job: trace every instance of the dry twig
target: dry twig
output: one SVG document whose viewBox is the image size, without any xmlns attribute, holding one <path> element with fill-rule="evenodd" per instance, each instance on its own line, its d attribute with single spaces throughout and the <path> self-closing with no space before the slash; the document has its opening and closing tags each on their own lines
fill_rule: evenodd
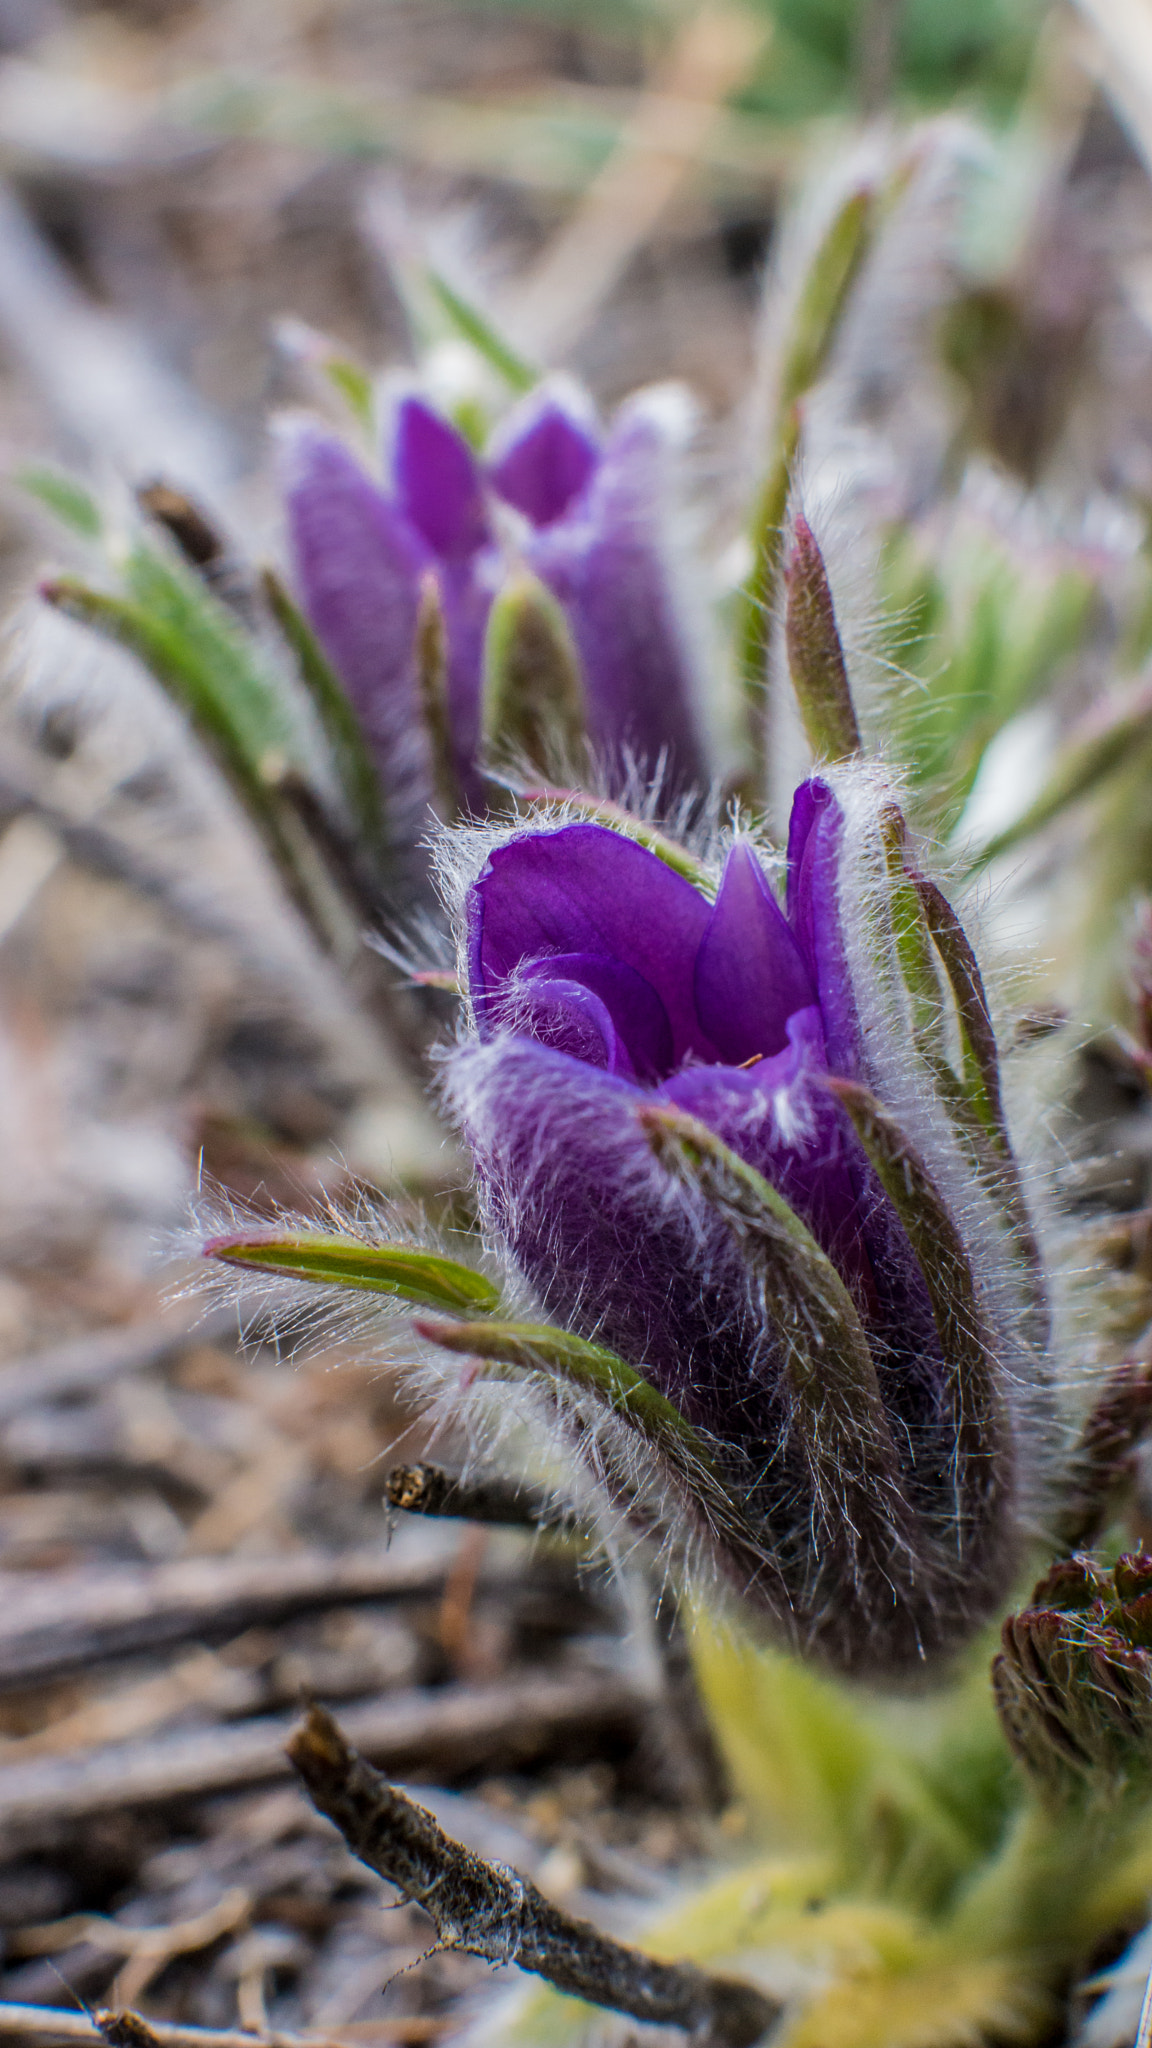
<svg viewBox="0 0 1152 2048">
<path fill-rule="evenodd" d="M 270 1716 L 47 1759 L 0 1769 L 0 1845 L 25 1847 L 48 1841 L 98 1814 L 174 1803 L 275 1780 L 287 1774 L 283 1751 L 292 1725 L 288 1716 Z M 569 1671 L 553 1676 L 403 1692 L 349 1709 L 347 1720 L 358 1743 L 391 1767 L 434 1760 L 459 1769 L 504 1754 L 537 1755 L 560 1737 L 594 1730 L 635 1732 L 647 1701 L 628 1681 L 601 1673 L 578 1675 Z"/>
<path fill-rule="evenodd" d="M 92 1391 L 123 1374 L 145 1371 L 165 1364 L 174 1355 L 194 1344 L 210 1344 L 227 1337 L 236 1338 L 237 1320 L 235 1309 L 223 1308 L 205 1314 L 201 1303 L 176 1304 L 157 1320 L 102 1332 L 36 1353 L 0 1369 L 0 1421 L 4 1423 L 34 1404 Z"/>
<path fill-rule="evenodd" d="M 304 1548 L 279 1557 L 187 1558 L 157 1566 L 97 1568 L 36 1578 L 20 1573 L 0 1574 L 0 1689 L 25 1686 L 106 1660 L 213 1634 L 217 1638 L 321 1608 L 438 1592 L 451 1562 L 450 1550 L 406 1556 L 380 1546 L 340 1554 Z"/>
<path fill-rule="evenodd" d="M 129 2010 L 99 2010 L 92 2019 L 84 2013 L 0 2001 L 0 2038 L 14 2037 L 50 2048 L 50 2044 L 88 2043 L 88 2048 L 131 2048 L 342 2048 L 342 2044 L 366 2039 L 416 2042 L 432 2038 L 443 2030 L 443 2024 L 436 2016 L 402 2015 L 373 2021 L 368 2028 L 353 2026 L 341 2029 L 339 2036 L 318 2033 L 296 2034 L 267 2029 L 258 2035 L 238 2029 L 212 2029 L 147 2019 Z"/>
<path fill-rule="evenodd" d="M 334 1822 L 355 1854 L 429 1913 L 442 1946 L 464 1950 L 496 1964 L 513 1963 L 548 1980 L 560 1990 L 645 2021 L 681 2026 L 714 2048 L 751 2048 L 777 2016 L 778 2007 L 753 1986 L 706 1973 L 690 1963 L 664 1963 L 608 1938 L 547 1900 L 530 1881 L 505 1866 L 491 1865 L 443 1833 L 428 1811 L 401 1793 L 350 1748 L 333 1718 L 315 1707 L 288 1744 L 288 1753 L 316 1806 Z"/>
<path fill-rule="evenodd" d="M 560 1534 L 570 1534 L 577 1525 L 572 1517 L 553 1512 L 545 1498 L 528 1487 L 494 1478 L 466 1481 L 433 1464 L 397 1465 L 386 1473 L 383 1500 L 388 1507 L 432 1517 L 446 1517 L 510 1527 L 544 1528 Z"/>
</svg>

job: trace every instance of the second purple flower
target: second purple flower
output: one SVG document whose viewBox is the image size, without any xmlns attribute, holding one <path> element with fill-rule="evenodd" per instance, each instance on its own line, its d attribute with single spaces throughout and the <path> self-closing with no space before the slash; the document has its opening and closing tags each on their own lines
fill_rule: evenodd
<svg viewBox="0 0 1152 2048">
<path fill-rule="evenodd" d="M 610 789 L 621 789 L 634 769 L 647 777 L 661 769 L 669 794 L 706 785 L 707 772 L 697 713 L 700 684 L 666 545 L 671 453 L 654 413 L 639 401 L 624 407 L 604 439 L 567 400 L 543 386 L 512 416 L 482 463 L 456 428 L 417 396 L 402 399 L 395 412 L 385 483 L 376 482 L 340 439 L 316 423 L 293 424 L 286 434 L 282 474 L 295 579 L 310 623 L 359 716 L 388 794 L 427 797 L 431 783 L 428 740 L 422 724 L 416 645 L 422 588 L 433 578 L 446 640 L 445 710 L 452 771 L 465 810 L 483 811 L 485 637 L 494 600 L 511 573 L 528 570 L 558 604 L 577 664 L 591 758 Z"/>
</svg>

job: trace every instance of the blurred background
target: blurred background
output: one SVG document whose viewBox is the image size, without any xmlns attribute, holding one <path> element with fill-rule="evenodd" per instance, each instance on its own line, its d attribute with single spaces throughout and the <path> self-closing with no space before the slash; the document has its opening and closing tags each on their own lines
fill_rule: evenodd
<svg viewBox="0 0 1152 2048">
<path fill-rule="evenodd" d="M 375 1361 L 353 1346 L 287 1367 L 269 1341 L 239 1353 L 233 1316 L 162 1305 L 190 1195 L 204 1176 L 255 1207 L 346 1199 L 365 1186 L 453 1217 L 465 1169 L 424 1098 L 406 1001 L 385 1020 L 292 908 L 234 796 L 147 669 L 43 606 L 39 579 L 122 551 L 138 487 L 162 480 L 190 494 L 247 562 L 284 558 L 267 423 L 284 406 L 335 405 L 328 359 L 372 372 L 420 362 L 429 388 L 463 405 L 477 374 L 469 307 L 531 363 L 572 372 L 606 412 L 637 385 L 680 379 L 694 395 L 688 505 L 704 597 L 730 644 L 778 310 L 822 190 L 853 161 L 888 165 L 884 219 L 811 414 L 814 447 L 875 569 L 865 605 L 873 726 L 907 775 L 914 816 L 964 871 L 978 858 L 990 946 L 1024 954 L 1007 1025 L 1023 1044 L 1071 1014 L 1085 1047 L 1057 1111 L 1072 1199 L 1142 1213 L 1152 1153 L 1143 1106 L 1152 1015 L 1152 91 L 1152 0 L 210 0 L 0 0 L 0 601 L 6 618 L 0 744 L 0 1922 L 8 1931 L 3 1998 L 53 2008 L 116 1992 L 170 2018 L 325 2028 L 330 2038 L 434 2039 L 478 1972 L 443 1957 L 380 1989 L 422 1952 L 418 1915 L 396 1913 L 382 1953 L 376 1893 L 278 1780 L 281 1721 L 304 1690 L 358 1702 L 381 1760 L 455 1786 L 452 1825 L 571 1896 L 637 1885 L 715 1841 L 723 1795 L 688 1705 L 678 1645 L 632 1629 L 621 1589 L 576 1579 L 569 1560 L 445 1525 L 384 1541 L 380 1458 L 422 1440 Z M 1145 1320 L 1147 1275 L 1125 1239 Z M 450 1728 L 440 1695 L 473 1702 Z"/>
</svg>

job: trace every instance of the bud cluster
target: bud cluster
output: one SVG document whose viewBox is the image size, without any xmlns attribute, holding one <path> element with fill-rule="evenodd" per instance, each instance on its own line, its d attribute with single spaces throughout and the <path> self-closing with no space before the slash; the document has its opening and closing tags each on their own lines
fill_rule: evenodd
<svg viewBox="0 0 1152 2048">
<path fill-rule="evenodd" d="M 1152 1766 L 1152 1556 L 1122 1555 L 1110 1570 L 1081 1554 L 1055 1564 L 1035 1588 L 1029 1607 L 1008 1617 L 1003 1626 L 1001 1651 L 993 1664 L 993 1685 L 1001 1721 L 1014 1753 L 1046 1796 L 1059 1801 L 1089 1794 L 1116 1797 L 1134 1783 L 1146 1787 Z"/>
</svg>

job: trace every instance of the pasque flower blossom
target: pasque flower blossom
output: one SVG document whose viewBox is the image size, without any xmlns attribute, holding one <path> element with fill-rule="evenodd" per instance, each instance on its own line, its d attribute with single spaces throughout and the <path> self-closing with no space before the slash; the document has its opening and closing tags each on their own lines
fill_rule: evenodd
<svg viewBox="0 0 1152 2048">
<path fill-rule="evenodd" d="M 394 409 L 387 486 L 381 487 L 337 437 L 314 422 L 293 422 L 285 431 L 283 478 L 294 575 L 310 622 L 361 719 L 387 790 L 426 790 L 428 781 L 416 663 L 416 638 L 423 580 L 434 577 L 447 639 L 446 711 L 455 782 L 466 808 L 479 815 L 484 806 L 482 707 L 485 636 L 492 601 L 512 565 L 519 563 L 538 577 L 560 604 L 580 669 L 588 740 L 603 774 L 619 785 L 630 768 L 663 772 L 670 791 L 706 781 L 695 707 L 694 661 L 665 547 L 669 450 L 656 412 L 640 400 L 624 406 L 604 440 L 565 396 L 545 385 L 511 417 L 483 464 L 454 426 L 417 396 L 407 396 Z"/>
<path fill-rule="evenodd" d="M 465 966 L 476 1032 L 451 1056 L 447 1087 L 475 1160 L 488 1218 L 556 1322 L 609 1346 L 657 1387 L 704 1438 L 755 1539 L 729 1567 L 805 1640 L 855 1668 L 913 1661 L 955 1641 L 1004 1591 L 1022 1483 L 1018 1390 L 1033 1375 L 1008 1202 L 969 1119 L 950 1117 L 930 1059 L 918 1056 L 909 992 L 892 972 L 896 951 L 887 888 L 893 808 L 872 771 L 852 769 L 806 781 L 794 798 L 782 906 L 749 839 L 732 843 L 714 893 L 626 834 L 578 821 L 514 832 L 496 843 L 464 894 Z M 883 959 L 878 904 L 889 921 L 889 957 Z"/>
</svg>

